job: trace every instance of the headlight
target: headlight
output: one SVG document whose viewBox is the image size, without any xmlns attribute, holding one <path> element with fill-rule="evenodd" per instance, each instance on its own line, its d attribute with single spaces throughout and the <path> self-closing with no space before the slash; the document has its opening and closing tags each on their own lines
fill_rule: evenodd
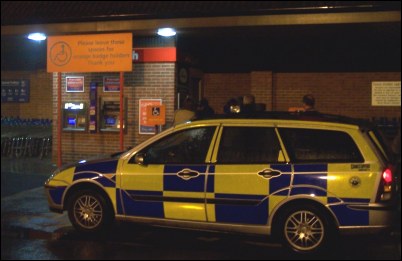
<svg viewBox="0 0 402 261">
<path fill-rule="evenodd" d="M 50 180 L 51 179 L 59 173 L 62 171 L 60 170 L 62 169 L 58 168 L 57 169 L 53 171 L 53 172 L 48 179 Z"/>
<path fill-rule="evenodd" d="M 50 181 L 51 180 L 60 173 L 67 169 L 72 167 L 76 165 L 78 163 L 69 163 L 71 164 L 66 164 L 61 167 L 58 168 L 54 170 L 48 179 L 46 180 L 45 185 L 49 183 Z"/>
</svg>

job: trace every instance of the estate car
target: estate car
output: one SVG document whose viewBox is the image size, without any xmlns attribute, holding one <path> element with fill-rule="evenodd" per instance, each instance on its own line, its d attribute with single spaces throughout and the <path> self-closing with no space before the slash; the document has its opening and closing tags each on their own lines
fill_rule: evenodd
<svg viewBox="0 0 402 261">
<path fill-rule="evenodd" d="M 393 221 L 395 190 L 393 169 L 387 147 L 375 128 L 366 123 L 339 116 L 316 114 L 263 113 L 258 115 L 240 115 L 191 121 L 171 127 L 130 150 L 106 159 L 91 161 L 82 161 L 72 166 L 63 167 L 55 171 L 45 184 L 50 209 L 59 212 L 67 210 L 70 221 L 78 231 L 90 233 L 104 231 L 116 220 L 137 222 L 176 227 L 275 236 L 286 246 L 297 252 L 308 253 L 322 249 L 340 233 L 378 233 L 391 227 Z"/>
</svg>

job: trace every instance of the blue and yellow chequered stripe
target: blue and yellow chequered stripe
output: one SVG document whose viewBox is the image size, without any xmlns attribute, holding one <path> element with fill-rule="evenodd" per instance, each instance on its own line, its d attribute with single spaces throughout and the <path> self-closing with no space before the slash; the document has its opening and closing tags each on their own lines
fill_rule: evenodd
<svg viewBox="0 0 402 261">
<path fill-rule="evenodd" d="M 369 221 L 369 215 L 368 211 L 349 209 L 347 205 L 352 203 L 368 204 L 369 198 L 346 198 L 328 197 L 327 192 L 329 187 L 340 184 L 330 184 L 338 181 L 328 178 L 328 164 L 312 164 L 294 165 L 293 181 L 291 166 L 287 165 L 276 164 L 269 167 L 273 169 L 280 170 L 283 174 L 278 177 L 263 181 L 259 176 L 253 177 L 259 179 L 259 189 L 250 185 L 250 176 L 230 175 L 216 175 L 214 166 L 209 168 L 206 189 L 206 210 L 203 197 L 206 166 L 188 166 L 189 168 L 198 170 L 202 174 L 195 179 L 186 181 L 180 179 L 175 174 L 185 166 L 168 166 L 164 168 L 163 183 L 163 191 L 151 191 L 133 190 L 117 193 L 119 198 L 121 197 L 127 215 L 131 215 L 149 217 L 186 219 L 215 222 L 247 224 L 266 224 L 269 215 L 278 203 L 290 196 L 303 195 L 312 195 L 324 204 L 328 204 L 339 220 L 340 225 L 367 225 Z M 240 172 L 245 172 L 237 165 L 232 167 L 228 166 L 221 167 L 226 169 L 227 173 L 233 173 L 234 169 Z M 240 189 L 233 190 L 241 193 L 228 193 L 231 187 L 235 189 L 237 185 Z M 124 214 L 123 208 L 119 206 L 118 213 Z M 203 218 L 205 210 L 207 214 L 207 219 Z M 353 219 L 343 215 L 353 215 Z M 140 199 L 132 201 L 133 196 Z M 153 196 L 155 200 L 151 201 Z M 343 200 L 344 204 L 340 204 Z"/>
<path fill-rule="evenodd" d="M 351 174 L 350 164 L 302 164 L 298 165 L 294 165 L 294 170 L 295 174 L 290 195 L 312 195 L 321 202 L 329 207 L 335 215 L 338 220 L 340 226 L 361 225 L 369 225 L 369 210 L 355 210 L 348 207 L 348 205 L 356 204 L 365 205 L 369 204 L 372 189 L 368 190 L 364 188 L 356 189 L 348 186 L 348 180 Z M 374 176 L 367 173 L 358 173 L 364 180 L 364 186 L 370 186 L 374 184 L 374 180 L 370 180 L 369 176 Z M 333 195 L 342 197 L 336 197 L 328 195 L 328 191 Z"/>
<path fill-rule="evenodd" d="M 188 180 L 183 180 L 175 175 L 185 166 L 167 166 L 153 169 L 154 175 L 152 179 L 157 183 L 148 185 L 151 190 L 141 189 L 139 185 L 123 190 L 116 188 L 115 176 L 117 165 L 117 160 L 79 165 L 74 169 L 73 181 L 84 179 L 93 179 L 104 187 L 115 205 L 118 214 L 148 217 L 197 220 L 202 221 L 245 224 L 266 224 L 268 217 L 277 204 L 289 196 L 302 195 L 313 195 L 323 203 L 329 206 L 338 219 L 340 225 L 369 225 L 369 211 L 348 209 L 348 204 L 369 204 L 369 195 L 361 195 L 356 191 L 342 187 L 343 179 L 338 177 L 348 167 L 330 166 L 326 164 L 306 164 L 294 165 L 294 176 L 290 165 L 284 164 L 275 164 L 268 167 L 282 172 L 281 176 L 267 180 L 247 175 L 227 175 L 221 170 L 225 169 L 226 173 L 247 172 L 248 165 L 218 166 L 219 174 L 215 170 L 216 166 L 197 165 L 188 167 L 201 173 L 198 177 Z M 60 203 L 66 186 L 61 186 L 49 192 L 55 203 Z M 138 177 L 132 181 L 133 185 L 137 181 L 143 184 L 150 181 L 148 176 L 144 175 L 142 181 Z M 342 198 L 328 196 L 327 191 L 334 192 L 334 195 L 342 195 Z M 365 184 L 372 184 L 371 180 L 366 180 Z M 370 179 L 363 175 L 363 179 Z M 333 175 L 339 175 L 332 179 Z M 255 180 L 250 182 L 250 178 Z"/>
<path fill-rule="evenodd" d="M 118 161 L 117 159 L 113 159 L 106 161 L 94 161 L 94 162 L 78 164 L 77 166 L 66 170 L 62 174 L 61 172 L 53 182 L 52 180 L 54 188 L 48 190 L 52 201 L 56 204 L 61 205 L 62 203 L 63 196 L 68 186 L 66 185 L 58 186 L 60 185 L 56 185 L 62 181 L 62 184 L 70 184 L 76 181 L 90 179 L 94 181 L 99 183 L 105 190 L 114 204 L 116 203 L 116 173 Z"/>
</svg>

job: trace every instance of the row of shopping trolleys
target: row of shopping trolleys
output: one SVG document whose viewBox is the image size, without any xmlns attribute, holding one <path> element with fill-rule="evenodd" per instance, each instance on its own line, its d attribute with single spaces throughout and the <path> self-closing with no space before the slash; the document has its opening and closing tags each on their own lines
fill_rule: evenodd
<svg viewBox="0 0 402 261">
<path fill-rule="evenodd" d="M 52 137 L 51 120 L 43 119 L 24 119 L 8 117 L 1 117 L 1 155 L 5 157 L 15 158 L 28 157 L 36 157 L 43 158 L 51 154 L 52 150 Z"/>
</svg>

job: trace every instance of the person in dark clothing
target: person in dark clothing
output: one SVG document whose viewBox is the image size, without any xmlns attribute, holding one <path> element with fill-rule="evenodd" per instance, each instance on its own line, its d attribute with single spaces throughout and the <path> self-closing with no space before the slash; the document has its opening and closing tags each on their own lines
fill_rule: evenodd
<svg viewBox="0 0 402 261">
<path fill-rule="evenodd" d="M 310 120 L 317 120 L 320 115 L 320 114 L 315 108 L 315 98 L 311 94 L 308 94 L 304 95 L 302 100 L 303 104 L 302 110 L 299 112 L 301 113 L 300 117 L 301 119 Z"/>
<path fill-rule="evenodd" d="M 225 114 L 240 113 L 241 103 L 238 99 L 232 98 L 231 99 L 227 101 L 223 108 Z"/>
<path fill-rule="evenodd" d="M 196 109 L 196 117 L 199 118 L 207 118 L 213 115 L 214 115 L 215 112 L 214 112 L 213 108 L 211 108 L 207 99 L 206 98 L 202 98 L 199 102 Z"/>
<path fill-rule="evenodd" d="M 310 111 L 316 111 L 315 106 L 315 98 L 311 94 L 307 94 L 305 95 L 304 95 L 302 100 L 303 104 L 303 108 L 305 112 Z"/>
<path fill-rule="evenodd" d="M 315 108 L 315 100 L 314 96 L 310 94 L 307 94 L 303 96 L 302 101 L 302 106 L 294 107 L 289 107 L 288 111 L 290 112 L 303 113 L 301 112 L 312 114 L 317 114 L 318 112 Z"/>
<path fill-rule="evenodd" d="M 241 113 L 248 114 L 248 113 L 252 113 L 256 112 L 256 108 L 255 97 L 253 95 L 249 94 L 243 97 L 243 105 L 241 109 Z"/>
</svg>

